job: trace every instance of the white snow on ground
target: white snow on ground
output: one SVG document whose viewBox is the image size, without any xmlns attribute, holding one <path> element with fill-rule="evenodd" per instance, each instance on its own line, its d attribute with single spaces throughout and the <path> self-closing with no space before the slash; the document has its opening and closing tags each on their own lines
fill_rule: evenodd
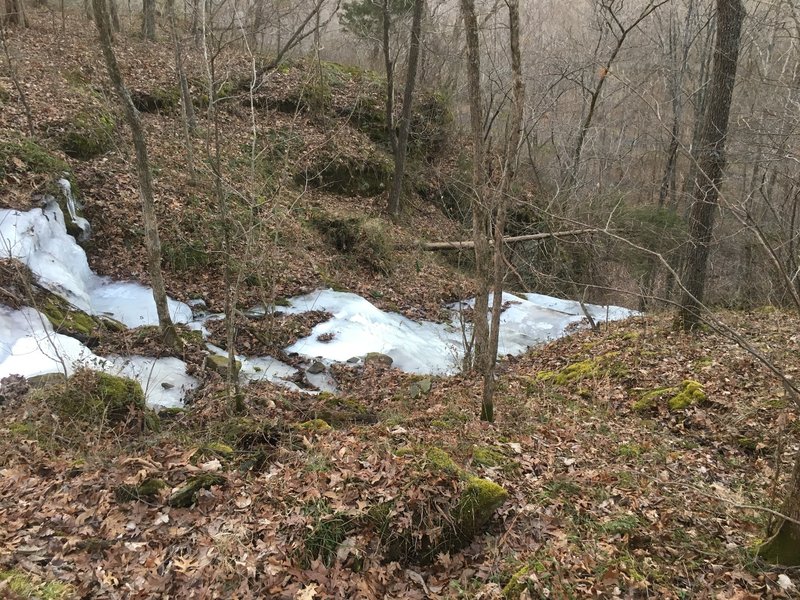
<svg viewBox="0 0 800 600">
<path fill-rule="evenodd" d="M 449 374 L 457 371 L 463 356 L 463 338 L 456 307 L 452 323 L 415 322 L 398 314 L 383 312 L 365 299 L 355 294 L 335 291 L 329 289 L 310 293 L 290 300 L 290 306 L 283 310 L 290 314 L 318 310 L 330 312 L 333 318 L 316 326 L 309 336 L 294 343 L 286 351 L 340 362 L 375 351 L 393 357 L 393 366 L 408 372 L 423 374 Z M 579 303 L 536 294 L 518 296 L 504 292 L 502 301 L 509 306 L 502 312 L 498 355 L 519 354 L 534 345 L 563 336 L 568 326 L 585 318 Z M 611 320 L 624 318 L 636 313 L 620 307 L 609 307 L 608 316 Z M 606 307 L 586 305 L 588 310 L 598 322 L 606 319 Z M 318 338 L 326 334 L 332 334 L 334 338 L 323 342 Z M 474 300 L 462 304 L 471 306 Z"/>
<path fill-rule="evenodd" d="M 30 268 L 44 287 L 63 297 L 78 308 L 90 314 L 110 316 L 130 327 L 158 324 L 155 304 L 150 289 L 133 282 L 114 282 L 106 278 L 98 276 L 91 271 L 84 251 L 66 231 L 63 214 L 55 200 L 49 199 L 43 209 L 34 209 L 24 213 L 13 210 L 0 210 L 0 256 L 19 260 Z M 173 320 L 178 323 L 186 323 L 192 319 L 191 309 L 185 304 L 169 299 L 169 308 Z"/>
<path fill-rule="evenodd" d="M 187 391 L 197 386 L 197 381 L 186 374 L 186 364 L 176 358 L 114 357 L 105 358 L 97 356 L 75 338 L 55 333 L 46 317 L 34 309 L 28 307 L 16 310 L 0 305 L 0 379 L 11 374 L 23 375 L 29 377 L 51 373 L 63 373 L 68 376 L 79 368 L 83 367 L 136 379 L 142 385 L 148 405 L 169 407 L 180 406 Z"/>
<path fill-rule="evenodd" d="M 285 350 L 311 358 L 321 358 L 327 365 L 378 351 L 393 357 L 395 367 L 408 372 L 423 374 L 449 374 L 458 371 L 463 355 L 463 338 L 470 333 L 459 325 L 458 306 L 454 306 L 452 323 L 415 322 L 399 314 L 384 312 L 357 294 L 322 290 L 291 299 L 289 308 L 278 309 L 291 314 L 323 309 L 334 317 L 316 326 L 308 337 L 297 341 Z M 66 232 L 63 215 L 57 203 L 50 198 L 43 208 L 24 212 L 0 209 L 0 256 L 17 259 L 28 266 L 42 285 L 89 314 L 110 316 L 129 327 L 158 324 L 152 290 L 134 282 L 115 282 L 92 273 L 83 249 Z M 46 318 L 33 308 L 14 310 L 0 305 L 0 378 L 13 374 L 30 376 L 58 372 L 70 374 L 77 368 L 86 367 L 138 379 L 145 391 L 149 405 L 180 406 L 187 391 L 196 387 L 198 382 L 186 373 L 186 364 L 176 358 L 120 357 L 98 357 L 75 338 L 55 333 Z M 585 316 L 580 303 L 537 294 L 504 294 L 498 354 L 520 354 L 534 345 L 563 336 L 570 325 L 582 322 Z M 238 357 L 242 364 L 240 375 L 245 382 L 268 381 L 296 391 L 303 391 L 293 382 L 299 371 L 272 357 Z M 223 315 L 205 314 L 193 319 L 190 306 L 170 299 L 169 306 L 174 320 L 206 333 L 204 322 Z M 625 308 L 584 305 L 595 321 L 622 319 L 636 313 Z M 336 390 L 336 383 L 327 371 L 305 374 L 307 382 L 322 390 Z M 209 351 L 225 355 L 219 348 L 208 343 Z M 264 315 L 264 310 L 250 312 L 253 319 Z M 66 195 L 70 187 L 59 181 Z M 473 301 L 458 304 L 471 307 Z"/>
</svg>

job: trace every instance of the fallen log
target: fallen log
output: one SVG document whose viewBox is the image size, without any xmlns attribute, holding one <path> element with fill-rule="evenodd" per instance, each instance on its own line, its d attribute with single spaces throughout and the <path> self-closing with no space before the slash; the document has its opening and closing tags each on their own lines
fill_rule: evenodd
<svg viewBox="0 0 800 600">
<path fill-rule="evenodd" d="M 580 229 L 515 236 L 507 237 L 503 240 L 504 244 L 527 241 L 531 241 L 575 235 L 603 232 L 608 230 L 593 228 Z M 464 240 L 466 241 L 429 242 L 421 243 L 420 248 L 424 250 L 463 249 L 474 247 L 474 241 Z M 493 244 L 490 240 L 488 244 Z"/>
</svg>

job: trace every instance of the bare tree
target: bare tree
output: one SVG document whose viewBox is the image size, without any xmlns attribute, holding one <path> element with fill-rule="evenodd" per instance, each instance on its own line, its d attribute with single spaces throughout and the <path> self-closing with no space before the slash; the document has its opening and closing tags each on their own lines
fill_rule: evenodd
<svg viewBox="0 0 800 600">
<path fill-rule="evenodd" d="M 101 46 L 109 76 L 122 105 L 126 120 L 131 132 L 135 149 L 145 237 L 149 273 L 160 326 L 165 341 L 169 346 L 177 347 L 179 339 L 169 313 L 167 298 L 161 267 L 161 249 L 152 188 L 152 178 L 143 128 L 137 111 L 123 80 L 112 46 L 111 29 L 106 0 L 92 0 L 96 24 L 99 33 Z"/>
<path fill-rule="evenodd" d="M 394 157 L 394 174 L 388 202 L 388 212 L 393 217 L 397 217 L 402 209 L 402 195 L 408 142 L 410 130 L 413 97 L 420 54 L 422 21 L 425 0 L 415 0 L 414 5 L 410 41 L 405 82 L 402 112 L 399 125 L 399 135 L 394 131 L 391 99 L 387 99 L 387 121 Z M 384 41 L 388 59 L 388 28 L 384 26 Z M 389 65 L 387 61 L 387 82 L 389 79 Z M 385 20 L 388 21 L 388 10 L 385 10 Z M 390 94 L 394 91 L 389 87 L 386 94 Z M 388 6 L 388 0 L 386 0 L 384 6 Z"/>
<path fill-rule="evenodd" d="M 678 318 L 679 326 L 686 330 L 695 328 L 701 319 L 700 309 L 704 296 L 708 258 L 714 223 L 719 190 L 725 164 L 725 148 L 730 110 L 737 69 L 741 30 L 745 12 L 741 0 L 717 0 L 717 32 L 711 81 L 698 154 L 697 174 L 693 186 L 689 228 L 690 241 L 685 261 L 683 280 L 685 286 Z"/>
<path fill-rule="evenodd" d="M 2 24 L 26 27 L 28 24 L 23 5 L 22 0 L 5 0 L 5 10 L 2 16 Z"/>
<path fill-rule="evenodd" d="M 142 37 L 146 40 L 155 41 L 156 37 L 156 19 L 155 15 L 156 9 L 156 0 L 143 0 L 142 7 Z"/>
<path fill-rule="evenodd" d="M 473 369 L 481 374 L 487 371 L 489 338 L 489 326 L 487 321 L 489 286 L 490 282 L 491 250 L 489 239 L 491 223 L 491 215 L 485 197 L 485 156 L 483 123 L 484 115 L 481 85 L 481 65 L 478 24 L 475 9 L 474 0 L 461 0 L 461 11 L 465 27 L 467 54 L 467 75 L 469 94 L 472 150 L 472 170 L 471 203 L 473 235 L 475 258 L 476 294 L 474 306 L 473 333 L 471 346 L 465 354 L 465 369 Z"/>
</svg>

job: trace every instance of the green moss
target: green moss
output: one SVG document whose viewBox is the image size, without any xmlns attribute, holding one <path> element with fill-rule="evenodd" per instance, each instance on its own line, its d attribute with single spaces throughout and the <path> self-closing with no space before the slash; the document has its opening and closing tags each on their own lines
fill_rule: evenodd
<svg viewBox="0 0 800 600">
<path fill-rule="evenodd" d="M 379 195 L 387 189 L 393 175 L 393 163 L 384 152 L 366 152 L 357 156 L 349 156 L 340 151 L 333 150 L 329 153 L 324 153 L 309 167 L 295 174 L 295 182 L 302 187 L 308 185 L 315 188 L 322 188 L 332 193 L 353 197 L 371 197 Z"/>
<path fill-rule="evenodd" d="M 56 178 L 69 171 L 69 166 L 65 161 L 30 138 L 19 137 L 8 140 L 0 140 L 0 178 L 4 177 L 7 172 L 23 169 L 28 172 Z"/>
<path fill-rule="evenodd" d="M 774 536 L 758 548 L 757 553 L 760 558 L 768 563 L 786 566 L 800 566 L 800 526 L 794 523 L 788 521 L 784 521 Z"/>
<path fill-rule="evenodd" d="M 66 126 L 60 138 L 61 149 L 69 156 L 81 160 L 89 160 L 105 153 L 112 147 L 115 131 L 115 121 L 111 114 L 101 109 L 97 108 L 90 111 L 80 112 L 72 118 Z"/>
<path fill-rule="evenodd" d="M 497 508 L 504 502 L 508 495 L 507 491 L 499 485 L 491 481 L 468 475 L 466 487 L 462 493 L 458 503 L 451 513 L 456 534 L 463 543 L 470 541 L 488 522 Z"/>
<path fill-rule="evenodd" d="M 69 378 L 64 386 L 44 389 L 46 402 L 64 417 L 96 425 L 107 422 L 114 424 L 125 422 L 132 418 L 144 418 L 148 414 L 157 420 L 157 416 L 146 408 L 144 394 L 140 385 L 137 381 L 100 372 L 81 370 Z"/>
<path fill-rule="evenodd" d="M 122 503 L 141 500 L 152 500 L 158 495 L 161 490 L 166 488 L 167 484 L 162 479 L 156 478 L 147 478 L 137 485 L 120 485 L 115 491 L 115 495 L 117 502 Z"/>
<path fill-rule="evenodd" d="M 149 91 L 135 90 L 131 90 L 131 98 L 137 110 L 141 112 L 150 113 L 169 112 L 174 110 L 178 105 L 180 101 L 180 90 L 176 87 L 162 88 L 158 87 Z"/>
<path fill-rule="evenodd" d="M 316 433 L 323 433 L 331 430 L 333 428 L 325 420 L 317 418 L 312 420 L 306 421 L 298 424 L 296 427 L 301 430 L 304 431 Z"/>
<path fill-rule="evenodd" d="M 639 398 L 632 406 L 632 410 L 639 412 L 647 411 L 655 406 L 657 400 L 661 399 L 666 395 L 673 393 L 676 388 L 670 387 L 660 387 L 642 394 Z"/>
<path fill-rule="evenodd" d="M 504 599 L 509 600 L 518 600 L 523 591 L 527 590 L 527 585 L 526 580 L 531 572 L 531 569 L 529 565 L 522 565 L 511 577 L 507 584 L 503 587 L 502 594 Z"/>
<path fill-rule="evenodd" d="M 622 378 L 628 375 L 628 368 L 614 360 L 620 354 L 616 352 L 610 352 L 596 358 L 583 360 L 566 366 L 557 371 L 543 371 L 538 373 L 536 377 L 537 381 L 545 381 L 554 383 L 558 385 L 566 385 L 579 382 L 585 379 L 592 378 L 592 379 L 605 377 Z"/>
<path fill-rule="evenodd" d="M 513 471 L 519 468 L 519 463 L 508 457 L 500 451 L 495 448 L 489 447 L 473 447 L 472 462 L 474 465 L 493 468 L 498 467 L 505 471 Z"/>
<path fill-rule="evenodd" d="M 98 321 L 94 318 L 86 313 L 70 306 L 66 301 L 51 293 L 38 309 L 46 316 L 58 333 L 73 334 L 79 334 L 83 336 L 87 336 L 92 335 L 99 326 Z"/>
<path fill-rule="evenodd" d="M 435 447 L 430 449 L 426 452 L 425 456 L 427 460 L 434 468 L 453 474 L 460 474 L 461 470 L 452 459 L 448 453 L 441 449 Z"/>
<path fill-rule="evenodd" d="M 703 402 L 708 398 L 702 385 L 698 382 L 693 380 L 684 380 L 673 397 L 669 399 L 668 404 L 670 410 L 680 410 L 694 404 Z"/>
<path fill-rule="evenodd" d="M 0 571 L 0 581 L 7 590 L 11 592 L 13 598 L 37 600 L 65 600 L 74 596 L 74 591 L 71 586 L 55 581 L 44 582 L 37 576 L 15 569 L 11 570 Z"/>
</svg>

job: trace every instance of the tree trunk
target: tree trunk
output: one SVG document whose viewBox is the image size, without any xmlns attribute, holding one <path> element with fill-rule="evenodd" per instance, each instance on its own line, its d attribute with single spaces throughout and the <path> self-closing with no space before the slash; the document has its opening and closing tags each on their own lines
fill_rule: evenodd
<svg viewBox="0 0 800 600">
<path fill-rule="evenodd" d="M 491 257 L 491 249 L 489 242 L 491 215 L 485 200 L 484 179 L 484 164 L 483 105 L 480 78 L 481 70 L 478 25 L 475 10 L 474 0 L 461 0 L 461 11 L 465 26 L 467 53 L 467 75 L 469 91 L 471 134 L 472 138 L 472 197 L 471 204 L 474 245 L 475 249 L 476 295 L 474 306 L 472 344 L 465 356 L 465 369 L 485 373 L 488 359 L 489 327 L 487 320 Z"/>
<path fill-rule="evenodd" d="M 508 126 L 508 133 L 503 172 L 501 184 L 497 198 L 497 210 L 494 229 L 493 296 L 489 345 L 487 352 L 487 364 L 485 365 L 482 400 L 481 419 L 492 423 L 494 419 L 495 368 L 499 342 L 500 317 L 502 312 L 502 298 L 506 268 L 503 237 L 506 219 L 506 199 L 510 192 L 515 178 L 521 140 L 525 97 L 520 46 L 520 33 L 519 0 L 507 0 L 509 19 L 509 30 L 513 85 L 513 94 L 511 115 Z"/>
<path fill-rule="evenodd" d="M 386 78 L 385 124 L 393 155 L 396 155 L 398 142 L 397 136 L 394 123 L 394 63 L 391 57 L 390 39 L 391 19 L 391 15 L 389 5 L 389 0 L 383 0 L 382 13 L 382 49 L 384 60 L 384 66 Z"/>
<path fill-rule="evenodd" d="M 775 534 L 764 544 L 758 549 L 758 555 L 767 562 L 787 566 L 800 566 L 800 523 L 784 520 Z M 792 478 L 789 484 L 788 496 L 785 501 L 781 513 L 795 521 L 800 521 L 800 453 L 798 453 L 795 462 Z"/>
<path fill-rule="evenodd" d="M 120 31 L 120 24 L 117 7 L 116 0 L 108 0 L 108 4 L 112 31 L 116 33 Z"/>
<path fill-rule="evenodd" d="M 142 35 L 145 40 L 155 41 L 156 35 L 156 23 L 155 16 L 156 0 L 143 0 L 142 9 Z"/>
<path fill-rule="evenodd" d="M 698 325 L 705 289 L 707 266 L 720 185 L 725 164 L 725 144 L 738 60 L 740 36 L 745 13 L 741 0 L 717 0 L 717 35 L 708 100 L 698 152 L 698 166 L 692 194 L 692 203 L 689 220 L 689 230 L 690 242 L 683 275 L 684 288 L 678 319 L 679 327 L 689 331 Z"/>
<path fill-rule="evenodd" d="M 397 217 L 401 210 L 402 193 L 408 141 L 410 131 L 413 94 L 416 82 L 420 51 L 421 27 L 423 10 L 425 5 L 425 0 L 415 0 L 414 6 L 408 62 L 404 93 L 402 114 L 399 126 L 400 132 L 394 152 L 394 175 L 388 203 L 389 214 L 393 217 Z"/>
<path fill-rule="evenodd" d="M 194 157 L 192 141 L 192 134 L 196 126 L 194 111 L 183 66 L 182 48 L 176 22 L 174 7 L 174 0 L 168 0 L 167 9 L 174 52 L 177 79 L 179 86 L 184 140 L 187 156 L 187 166 L 191 183 L 195 182 L 196 176 L 194 166 Z"/>
<path fill-rule="evenodd" d="M 27 27 L 27 21 L 22 0 L 5 0 L 5 11 L 2 18 L 2 24 Z"/>
<path fill-rule="evenodd" d="M 106 0 L 92 0 L 96 24 L 99 32 L 101 46 L 109 76 L 123 107 L 126 120 L 131 130 L 135 151 L 143 218 L 149 273 L 160 326 L 165 343 L 175 348 L 178 344 L 178 338 L 169 313 L 165 286 L 161 269 L 161 250 L 152 189 L 152 179 L 143 129 L 138 114 L 125 85 L 112 47 L 110 22 L 107 10 Z"/>
</svg>

